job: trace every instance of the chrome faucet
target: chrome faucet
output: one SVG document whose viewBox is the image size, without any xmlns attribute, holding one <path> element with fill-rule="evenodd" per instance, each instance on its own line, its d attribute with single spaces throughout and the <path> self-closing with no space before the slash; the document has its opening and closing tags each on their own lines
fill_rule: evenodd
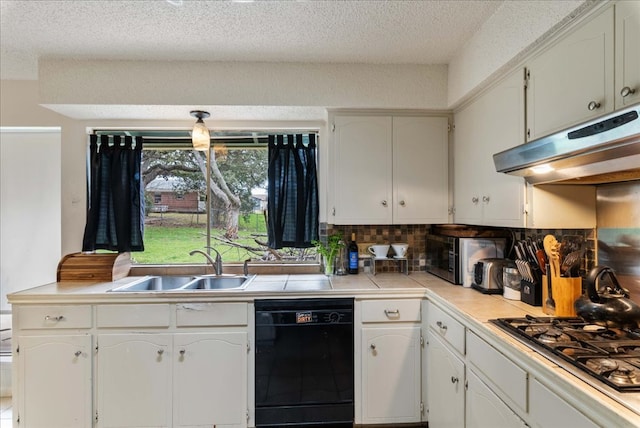
<svg viewBox="0 0 640 428">
<path fill-rule="evenodd" d="M 214 267 L 216 275 L 222 275 L 222 258 L 219 252 L 215 248 L 209 247 L 204 247 L 213 250 L 216 254 L 215 262 L 210 255 L 203 251 L 197 249 L 190 252 L 189 255 L 192 256 L 197 253 L 202 254 L 213 267 Z"/>
</svg>

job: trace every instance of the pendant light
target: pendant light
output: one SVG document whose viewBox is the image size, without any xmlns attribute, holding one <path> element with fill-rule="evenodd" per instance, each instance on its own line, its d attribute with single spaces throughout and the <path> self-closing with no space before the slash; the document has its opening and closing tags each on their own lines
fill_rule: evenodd
<svg viewBox="0 0 640 428">
<path fill-rule="evenodd" d="M 209 150 L 210 144 L 210 133 L 203 120 L 204 118 L 208 118 L 210 116 L 209 112 L 196 110 L 190 112 L 191 116 L 195 117 L 198 119 L 196 122 L 192 131 L 192 142 L 194 150 L 201 151 L 205 151 Z"/>
</svg>

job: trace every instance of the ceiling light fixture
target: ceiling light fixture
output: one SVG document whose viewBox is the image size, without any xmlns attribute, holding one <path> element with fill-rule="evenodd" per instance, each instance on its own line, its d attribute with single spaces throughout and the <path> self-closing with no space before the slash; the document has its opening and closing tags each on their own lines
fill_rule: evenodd
<svg viewBox="0 0 640 428">
<path fill-rule="evenodd" d="M 196 122 L 192 131 L 192 142 L 194 150 L 201 151 L 205 151 L 209 150 L 210 146 L 210 133 L 203 120 L 204 119 L 209 117 L 211 113 L 204 111 L 199 110 L 195 110 L 190 112 L 191 116 L 195 117 L 198 119 Z"/>
</svg>

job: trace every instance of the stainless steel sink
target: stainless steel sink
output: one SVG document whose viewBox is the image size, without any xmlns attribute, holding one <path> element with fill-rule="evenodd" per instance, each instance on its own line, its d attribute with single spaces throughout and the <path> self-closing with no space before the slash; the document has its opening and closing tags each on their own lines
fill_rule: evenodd
<svg viewBox="0 0 640 428">
<path fill-rule="evenodd" d="M 113 292 L 133 292 L 156 291 L 164 291 L 180 289 L 194 280 L 196 277 L 192 275 L 188 276 L 178 276 L 169 275 L 165 276 L 147 276 L 133 282 L 128 283 L 119 287 L 109 290 Z"/>
<path fill-rule="evenodd" d="M 181 290 L 219 290 L 240 289 L 244 289 L 255 276 L 217 275 L 213 275 L 211 276 L 204 276 L 198 277 L 191 282 L 185 285 Z"/>
<path fill-rule="evenodd" d="M 186 291 L 221 290 L 244 289 L 255 276 L 230 275 L 174 276 L 166 275 L 168 276 L 147 276 L 120 286 L 110 290 L 110 292 L 151 292 L 174 291 Z"/>
</svg>

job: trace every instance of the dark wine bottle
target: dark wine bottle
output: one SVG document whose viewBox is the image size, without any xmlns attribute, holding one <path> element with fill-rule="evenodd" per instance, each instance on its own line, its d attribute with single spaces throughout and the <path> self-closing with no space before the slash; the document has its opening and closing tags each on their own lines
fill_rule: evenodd
<svg viewBox="0 0 640 428">
<path fill-rule="evenodd" d="M 359 255 L 357 243 L 355 241 L 355 233 L 351 233 L 351 240 L 349 244 L 347 249 L 348 259 L 348 274 L 358 274 L 358 266 L 359 264 L 358 253 Z"/>
</svg>

